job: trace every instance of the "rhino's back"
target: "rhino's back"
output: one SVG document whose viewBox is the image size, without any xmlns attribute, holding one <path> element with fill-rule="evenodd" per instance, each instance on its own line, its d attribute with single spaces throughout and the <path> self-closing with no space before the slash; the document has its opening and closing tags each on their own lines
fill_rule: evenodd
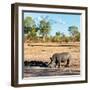
<svg viewBox="0 0 90 90">
<path fill-rule="evenodd" d="M 55 53 L 53 56 L 53 58 L 57 58 L 57 60 L 68 60 L 66 59 L 70 58 L 71 55 L 69 54 L 71 53 L 65 52 L 61 53 Z"/>
</svg>

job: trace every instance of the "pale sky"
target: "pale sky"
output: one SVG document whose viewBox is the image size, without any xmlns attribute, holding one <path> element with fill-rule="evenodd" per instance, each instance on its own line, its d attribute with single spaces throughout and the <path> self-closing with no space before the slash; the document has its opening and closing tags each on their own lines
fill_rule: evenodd
<svg viewBox="0 0 90 90">
<path fill-rule="evenodd" d="M 67 14 L 57 13 L 59 14 L 52 13 L 48 13 L 44 12 L 46 13 L 34 12 L 24 12 L 24 19 L 28 16 L 32 17 L 35 21 L 37 24 L 41 19 L 41 17 L 43 17 L 47 19 L 51 22 L 51 28 L 50 35 L 55 35 L 56 31 L 57 33 L 58 31 L 67 35 L 69 35 L 68 28 L 69 26 L 73 26 L 73 25 L 78 27 L 79 31 L 80 29 L 80 15 L 78 14 Z"/>
</svg>

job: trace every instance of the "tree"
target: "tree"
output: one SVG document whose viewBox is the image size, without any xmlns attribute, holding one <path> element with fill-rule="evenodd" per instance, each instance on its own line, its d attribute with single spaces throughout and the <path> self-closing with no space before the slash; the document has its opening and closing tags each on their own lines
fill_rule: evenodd
<svg viewBox="0 0 90 90">
<path fill-rule="evenodd" d="M 31 18 L 33 17 L 26 17 L 24 20 L 24 32 L 27 33 L 34 27 L 35 27 L 35 21 Z"/>
<path fill-rule="evenodd" d="M 80 38 L 80 32 L 78 31 L 78 27 L 76 26 L 70 26 L 68 29 L 69 33 L 70 32 L 72 40 L 75 41 L 79 40 L 78 41 L 81 39 Z"/>
<path fill-rule="evenodd" d="M 45 39 L 49 33 L 51 29 L 51 27 L 50 22 L 43 18 L 40 22 L 39 28 L 40 30 L 40 36 L 41 34 L 44 42 L 45 40 Z"/>
<path fill-rule="evenodd" d="M 37 30 L 38 32 L 34 19 L 33 21 L 32 17 L 26 17 L 24 21 L 24 33 L 28 35 L 26 36 L 31 39 L 35 39 L 35 38 L 37 35 Z"/>
<path fill-rule="evenodd" d="M 61 33 L 60 32 L 56 32 L 55 37 L 56 41 L 59 42 L 60 40 Z"/>
<path fill-rule="evenodd" d="M 54 37 L 53 35 L 52 41 L 55 42 L 60 42 L 61 37 L 61 33 L 60 32 L 56 32 L 55 35 Z"/>
<path fill-rule="evenodd" d="M 76 41 L 80 41 L 80 33 L 78 32 L 76 36 Z"/>
<path fill-rule="evenodd" d="M 56 36 L 59 37 L 60 37 L 61 33 L 60 32 L 56 32 Z"/>
<path fill-rule="evenodd" d="M 65 43 L 69 42 L 69 37 L 67 36 L 63 33 L 61 33 L 60 40 L 62 42 L 67 42 Z"/>
</svg>

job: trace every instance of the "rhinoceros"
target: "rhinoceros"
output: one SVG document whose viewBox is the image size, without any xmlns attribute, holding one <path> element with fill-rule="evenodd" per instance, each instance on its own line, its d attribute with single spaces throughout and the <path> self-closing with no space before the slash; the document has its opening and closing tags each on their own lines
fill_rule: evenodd
<svg viewBox="0 0 90 90">
<path fill-rule="evenodd" d="M 56 53 L 51 56 L 53 57 L 50 57 L 50 61 L 51 60 L 49 64 L 48 63 L 48 67 L 53 68 L 57 67 L 57 65 L 59 69 L 60 67 L 61 62 L 66 62 L 66 65 L 64 66 L 69 67 L 70 62 L 71 58 L 71 54 L 67 52 L 62 52 L 64 53 Z"/>
</svg>

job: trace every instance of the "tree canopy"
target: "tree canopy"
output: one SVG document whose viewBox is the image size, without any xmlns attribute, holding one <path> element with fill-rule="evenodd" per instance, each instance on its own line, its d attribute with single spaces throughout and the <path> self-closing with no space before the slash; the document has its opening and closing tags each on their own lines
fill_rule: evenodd
<svg viewBox="0 0 90 90">
<path fill-rule="evenodd" d="M 45 18 L 41 18 L 38 22 L 38 26 L 37 23 L 37 21 L 34 21 L 36 20 L 29 16 L 25 18 L 24 21 L 24 33 L 26 34 L 27 38 L 29 38 L 31 40 L 35 41 L 37 38 L 37 40 L 48 41 L 61 42 L 76 41 L 80 41 L 80 33 L 77 26 L 70 26 L 68 27 L 68 31 L 70 34 L 68 37 L 66 34 L 62 33 L 61 32 L 56 30 L 54 37 L 53 35 L 50 35 L 51 30 L 52 32 L 52 28 L 51 21 L 50 20 Z"/>
<path fill-rule="evenodd" d="M 68 28 L 68 32 L 69 31 L 71 36 L 74 42 L 75 41 L 77 40 L 78 42 L 80 39 L 80 33 L 77 26 L 71 26 Z"/>
<path fill-rule="evenodd" d="M 40 26 L 39 27 L 40 31 L 40 35 L 42 35 L 43 39 L 44 42 L 45 40 L 45 39 L 49 33 L 51 29 L 51 27 L 50 22 L 45 19 L 42 19 L 40 22 Z"/>
</svg>

